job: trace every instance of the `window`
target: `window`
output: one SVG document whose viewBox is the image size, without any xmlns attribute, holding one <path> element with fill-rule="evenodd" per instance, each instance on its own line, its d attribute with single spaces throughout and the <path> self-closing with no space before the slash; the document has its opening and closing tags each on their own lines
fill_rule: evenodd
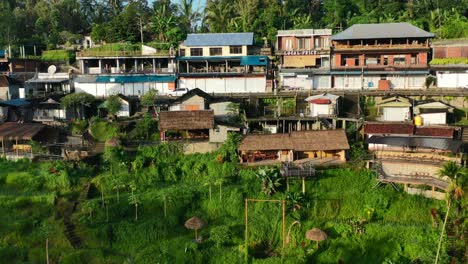
<svg viewBox="0 0 468 264">
<path fill-rule="evenodd" d="M 203 56 L 203 49 L 201 48 L 191 48 L 190 51 L 190 55 L 193 56 Z"/>
<path fill-rule="evenodd" d="M 411 62 L 409 63 L 413 64 L 417 64 L 417 54 L 411 54 Z"/>
<path fill-rule="evenodd" d="M 292 50 L 292 40 L 290 39 L 286 39 L 286 50 Z"/>
<path fill-rule="evenodd" d="M 381 61 L 379 60 L 381 60 L 379 55 L 375 56 L 370 55 L 366 56 L 365 61 L 365 65 L 380 65 Z"/>
<path fill-rule="evenodd" d="M 186 56 L 185 53 L 186 55 L 185 50 L 186 49 L 180 49 L 179 52 L 179 56 Z"/>
<path fill-rule="evenodd" d="M 242 46 L 230 46 L 230 54 L 242 54 Z"/>
<path fill-rule="evenodd" d="M 394 65 L 404 65 L 406 64 L 405 59 L 405 55 L 395 55 L 394 58 Z"/>
<path fill-rule="evenodd" d="M 218 56 L 222 55 L 222 48 L 211 48 L 209 49 L 210 53 L 210 56 Z"/>
<path fill-rule="evenodd" d="M 384 55 L 384 58 L 383 65 L 388 65 L 388 56 L 386 55 Z"/>
<path fill-rule="evenodd" d="M 297 48 L 300 49 L 309 49 L 309 39 L 307 38 L 297 38 Z"/>
</svg>

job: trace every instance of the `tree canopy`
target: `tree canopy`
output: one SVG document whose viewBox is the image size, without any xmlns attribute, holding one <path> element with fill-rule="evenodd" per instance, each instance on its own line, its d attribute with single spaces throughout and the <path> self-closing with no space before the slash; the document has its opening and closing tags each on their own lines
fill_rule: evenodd
<svg viewBox="0 0 468 264">
<path fill-rule="evenodd" d="M 2 13 L 0 17 L 0 47 L 11 45 L 14 52 L 16 46 L 24 45 L 27 53 L 31 53 L 34 46 L 44 49 L 54 49 L 58 45 L 78 44 L 83 34 L 90 34 L 96 41 L 140 43 L 142 36 L 144 42 L 153 42 L 175 46 L 190 32 L 237 32 L 254 31 L 258 43 L 266 36 L 270 41 L 274 41 L 277 30 L 309 28 L 331 28 L 336 32 L 358 23 L 409 22 L 424 29 L 435 33 L 439 38 L 455 38 L 468 37 L 468 2 L 464 0 L 348 0 L 295 0 L 282 2 L 274 0 L 207 0 L 205 7 L 195 0 L 180 0 L 173 2 L 169 0 L 158 0 L 151 2 L 144 0 L 64 0 L 60 1 L 38 0 L 9 0 L 0 2 Z"/>
</svg>

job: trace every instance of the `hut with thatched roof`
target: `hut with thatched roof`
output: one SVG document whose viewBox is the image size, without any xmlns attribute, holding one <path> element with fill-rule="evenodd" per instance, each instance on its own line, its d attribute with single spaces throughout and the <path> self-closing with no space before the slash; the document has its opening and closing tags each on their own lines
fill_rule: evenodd
<svg viewBox="0 0 468 264">
<path fill-rule="evenodd" d="M 206 223 L 202 220 L 196 216 L 194 216 L 186 221 L 184 225 L 187 229 L 191 229 L 195 231 L 195 240 L 198 240 L 198 230 L 206 226 Z"/>
<path fill-rule="evenodd" d="M 158 125 L 161 132 L 161 141 L 165 141 L 190 138 L 191 139 L 209 139 L 209 130 L 215 128 L 214 119 L 214 112 L 211 110 L 201 110 L 199 111 L 173 111 L 161 112 Z"/>
<path fill-rule="evenodd" d="M 306 234 L 306 238 L 309 240 L 318 242 L 317 243 L 317 247 L 318 247 L 318 243 L 327 239 L 328 237 L 328 235 L 323 231 L 317 228 L 313 228 L 313 229 L 307 231 Z"/>
<path fill-rule="evenodd" d="M 349 146 L 345 132 L 342 128 L 335 130 L 294 131 L 288 134 L 274 134 L 252 135 L 247 135 L 240 144 L 239 149 L 243 162 L 254 162 L 260 160 L 276 160 L 282 162 L 291 162 L 298 159 L 313 158 L 322 158 L 329 157 L 338 159 L 342 161 L 346 161 L 345 151 L 349 149 Z"/>
</svg>

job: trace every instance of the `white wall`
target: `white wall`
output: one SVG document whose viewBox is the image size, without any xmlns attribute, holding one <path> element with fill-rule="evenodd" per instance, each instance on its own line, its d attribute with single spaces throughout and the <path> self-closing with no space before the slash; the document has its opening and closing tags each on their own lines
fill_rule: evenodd
<svg viewBox="0 0 468 264">
<path fill-rule="evenodd" d="M 408 120 L 410 116 L 409 113 L 409 108 L 401 107 L 386 107 L 384 108 L 383 109 L 383 121 L 403 121 Z"/>
<path fill-rule="evenodd" d="M 305 76 L 298 75 L 293 77 L 287 76 L 282 76 L 280 81 L 282 85 L 283 86 L 287 86 L 293 88 L 297 88 L 307 90 L 309 90 L 313 88 L 313 78 Z"/>
<path fill-rule="evenodd" d="M 328 104 L 312 104 L 314 103 L 310 104 L 311 116 L 313 117 L 323 115 L 328 115 L 333 114 L 334 111 L 333 110 L 332 105 Z"/>
<path fill-rule="evenodd" d="M 168 83 L 128 83 L 124 84 L 116 83 L 81 83 L 75 82 L 75 92 L 79 93 L 84 92 L 91 94 L 97 97 L 104 97 L 115 94 L 122 94 L 128 96 L 136 96 L 144 94 L 151 89 L 157 90 L 161 94 L 165 94 L 169 92 L 169 87 Z"/>
<path fill-rule="evenodd" d="M 130 115 L 130 106 L 128 102 L 121 100 L 121 106 L 120 110 L 116 113 L 117 116 L 122 117 L 129 117 Z"/>
<path fill-rule="evenodd" d="M 362 85 L 366 89 L 378 89 L 378 84 L 380 79 L 381 79 L 380 75 L 364 75 L 364 78 L 360 75 L 335 75 L 335 85 L 336 89 L 361 89 Z M 392 89 L 420 89 L 424 88 L 426 76 L 424 75 L 387 75 L 386 79 L 390 81 Z M 372 81 L 373 85 L 371 88 L 368 84 Z"/>
<path fill-rule="evenodd" d="M 201 78 L 186 78 L 188 77 L 179 78 L 178 83 L 178 88 L 186 88 L 191 89 L 198 88 L 208 93 L 262 93 L 266 92 L 266 76 L 260 77 L 225 77 L 217 78 L 213 77 Z"/>
<path fill-rule="evenodd" d="M 460 88 L 465 86 L 468 85 L 468 72 L 448 72 L 438 71 L 436 72 L 437 82 L 437 86 L 441 88 Z"/>
<path fill-rule="evenodd" d="M 446 124 L 446 118 L 447 114 L 445 112 L 443 113 L 423 113 L 419 115 L 421 116 L 424 125 L 437 124 Z"/>
<path fill-rule="evenodd" d="M 331 75 L 316 75 L 314 76 L 313 77 L 313 82 L 312 80 L 313 85 L 313 89 L 317 90 L 318 89 L 330 89 L 331 87 Z"/>
</svg>

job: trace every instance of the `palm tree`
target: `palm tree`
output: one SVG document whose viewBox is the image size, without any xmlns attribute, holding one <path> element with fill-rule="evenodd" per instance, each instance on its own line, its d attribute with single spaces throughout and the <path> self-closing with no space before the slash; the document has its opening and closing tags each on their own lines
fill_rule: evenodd
<svg viewBox="0 0 468 264">
<path fill-rule="evenodd" d="M 193 32 L 196 27 L 196 26 L 193 25 L 196 24 L 200 18 L 199 8 L 194 9 L 194 0 L 181 0 L 179 4 L 178 3 L 178 8 L 184 25 L 187 32 Z"/>
<path fill-rule="evenodd" d="M 232 6 L 229 0 L 208 0 L 205 10 L 205 15 L 204 22 L 208 25 L 209 31 L 214 33 L 221 32 L 228 32 L 228 28 L 233 18 L 232 10 Z"/>
</svg>

